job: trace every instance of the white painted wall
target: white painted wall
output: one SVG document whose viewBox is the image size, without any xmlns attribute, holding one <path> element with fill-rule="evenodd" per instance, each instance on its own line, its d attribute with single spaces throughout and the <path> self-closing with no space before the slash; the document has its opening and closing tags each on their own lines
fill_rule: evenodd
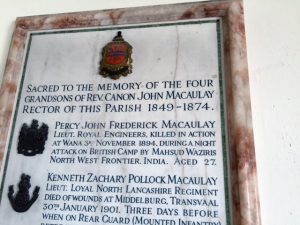
<svg viewBox="0 0 300 225">
<path fill-rule="evenodd" d="M 246 29 L 248 49 L 248 55 L 250 78 L 251 97 L 253 112 L 253 119 L 258 171 L 262 219 L 263 225 L 300 225 L 300 104 L 300 58 L 300 0 L 292 0 L 244 0 Z M 67 12 L 93 10 L 173 3 L 182 3 L 186 0 L 87 0 L 61 0 L 57 1 L 51 0 L 0 0 L 0 76 L 3 73 L 14 23 L 16 17 L 32 15 L 49 14 Z"/>
<path fill-rule="evenodd" d="M 248 47 L 248 59 L 250 78 L 252 109 L 258 171 L 262 218 L 263 225 L 300 225 L 300 219 L 300 125 L 300 9 L 300 0 L 244 0 L 247 41 Z"/>
</svg>

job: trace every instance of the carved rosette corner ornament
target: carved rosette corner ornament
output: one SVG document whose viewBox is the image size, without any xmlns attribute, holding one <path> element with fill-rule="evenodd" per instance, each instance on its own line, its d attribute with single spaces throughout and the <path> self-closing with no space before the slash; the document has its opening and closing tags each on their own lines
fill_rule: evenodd
<svg viewBox="0 0 300 225">
<path fill-rule="evenodd" d="M 102 54 L 102 58 L 100 62 L 99 74 L 105 77 L 109 77 L 114 80 L 118 79 L 122 76 L 126 76 L 131 73 L 132 73 L 132 60 L 131 56 L 132 52 L 132 47 L 128 42 L 124 41 L 120 30 L 114 38 L 113 38 L 112 42 L 110 42 L 103 47 Z"/>
</svg>

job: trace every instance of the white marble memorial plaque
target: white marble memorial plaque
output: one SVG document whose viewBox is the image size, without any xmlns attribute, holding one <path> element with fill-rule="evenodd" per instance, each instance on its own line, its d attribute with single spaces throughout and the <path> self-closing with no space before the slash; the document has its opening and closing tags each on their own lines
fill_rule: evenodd
<svg viewBox="0 0 300 225">
<path fill-rule="evenodd" d="M 48 224 L 71 225 L 97 224 L 192 225 L 230 225 L 227 162 L 223 86 L 223 67 L 221 27 L 219 19 L 212 18 L 169 23 L 158 23 L 103 27 L 87 29 L 68 29 L 31 32 L 27 42 L 22 74 L 17 92 L 18 99 L 16 103 L 9 137 L 1 187 L 0 223 L 4 225 L 44 225 Z M 119 30 L 123 37 L 132 47 L 132 73 L 115 80 L 99 75 L 102 48 L 114 38 Z"/>
</svg>

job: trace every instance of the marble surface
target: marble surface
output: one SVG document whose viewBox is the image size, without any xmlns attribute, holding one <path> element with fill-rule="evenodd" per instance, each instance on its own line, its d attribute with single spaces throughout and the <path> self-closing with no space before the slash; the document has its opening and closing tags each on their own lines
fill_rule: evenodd
<svg viewBox="0 0 300 225">
<path fill-rule="evenodd" d="M 225 2 L 204 3 L 182 4 L 174 6 L 162 6 L 142 8 L 111 10 L 101 12 L 97 11 L 49 16 L 44 16 L 20 18 L 17 20 L 15 32 L 13 37 L 11 49 L 9 54 L 2 87 L 0 103 L 1 108 L 0 115 L 1 135 L 0 139 L 2 158 L 5 147 L 12 116 L 17 88 L 21 74 L 22 62 L 24 59 L 24 50 L 29 32 L 51 29 L 81 28 L 142 23 L 171 21 L 217 17 L 222 18 L 224 39 L 224 49 L 226 84 L 226 95 L 227 128 L 230 159 L 230 173 L 232 202 L 233 224 L 240 225 L 260 224 L 258 192 L 257 189 L 255 155 L 253 140 L 251 116 L 251 108 L 249 94 L 249 86 L 247 66 L 245 38 L 243 16 L 243 8 L 240 1 Z"/>
<path fill-rule="evenodd" d="M 171 196 L 177 196 L 177 201 L 182 197 L 174 192 L 176 187 L 206 190 L 211 190 L 215 194 L 203 197 L 217 203 L 209 207 L 197 206 L 197 209 L 209 210 L 218 214 L 218 218 L 200 217 L 203 222 L 219 222 L 226 225 L 226 209 L 224 167 L 223 162 L 227 156 L 223 152 L 226 147 L 222 145 L 220 102 L 223 98 L 220 94 L 219 80 L 221 75 L 221 59 L 218 54 L 221 50 L 218 44 L 221 40 L 218 34 L 220 28 L 218 19 L 210 20 L 187 21 L 183 23 L 165 23 L 124 26 L 118 28 L 81 30 L 58 32 L 33 33 L 26 49 L 28 53 L 25 63 L 23 79 L 19 87 L 20 99 L 11 138 L 11 144 L 8 156 L 10 160 L 7 165 L 4 187 L 6 191 L 9 185 L 18 183 L 19 177 L 15 174 L 30 173 L 32 184 L 40 184 L 40 196 L 46 196 L 55 192 L 41 185 L 50 174 L 83 174 L 87 177 L 90 172 L 114 176 L 131 176 L 166 177 L 170 176 L 193 177 L 215 180 L 211 185 L 179 185 L 175 183 L 166 185 L 158 182 L 152 185 L 133 181 L 130 187 L 167 187 L 172 189 L 172 195 L 165 194 L 171 208 L 178 210 L 179 215 L 181 210 L 194 208 L 190 206 L 183 207 L 177 204 Z M 52 153 L 56 148 L 71 149 L 114 149 L 113 146 L 107 147 L 95 144 L 88 148 L 84 144 L 79 148 L 65 144 L 55 148 L 57 141 L 65 142 L 69 138 L 61 138 L 60 134 L 74 134 L 72 139 L 84 142 L 99 140 L 106 142 L 120 140 L 129 141 L 136 140 L 135 147 L 125 147 L 138 152 L 148 148 L 137 141 L 148 141 L 152 143 L 147 156 L 148 160 L 159 159 L 160 163 L 145 163 L 145 155 L 135 154 L 126 157 L 137 159 L 137 163 L 108 163 L 107 159 L 124 158 L 124 155 L 93 155 L 98 163 L 83 164 L 77 163 L 61 163 L 67 155 Z M 118 30 L 122 31 L 124 39 L 133 46 L 133 73 L 116 81 L 98 75 L 99 58 L 102 47 L 113 38 Z M 19 130 L 24 122 L 29 124 L 33 118 L 49 126 L 49 135 L 43 154 L 32 157 L 25 157 L 17 153 Z M 52 203 L 40 198 L 27 214 L 26 224 L 41 223 L 39 215 L 48 212 L 42 210 L 41 205 Z M 122 123 L 150 122 L 157 124 L 147 129 L 117 129 L 111 125 Z M 71 101 L 34 103 L 32 99 L 42 96 L 72 96 L 75 100 Z M 97 137 L 100 133 L 101 138 L 81 138 L 81 133 L 88 132 L 86 124 L 105 123 L 105 129 L 90 129 Z M 115 138 L 105 136 L 106 132 L 120 132 L 123 131 L 142 135 L 136 138 L 121 137 Z M 179 137 L 178 132 L 215 132 L 209 137 L 197 136 Z M 105 96 L 106 100 L 97 101 L 91 100 L 75 101 L 77 96 L 99 95 Z M 133 106 L 135 103 L 141 110 L 125 110 L 121 112 L 111 109 L 111 105 Z M 180 156 L 155 154 L 152 148 L 163 150 L 186 152 Z M 100 112 L 81 112 L 79 107 L 90 104 L 102 107 Z M 8 198 L 4 197 L 1 202 L 6 208 L 0 211 L 0 218 L 12 212 Z M 42 113 L 40 109 L 36 112 L 34 107 L 42 106 L 51 107 L 59 107 L 59 113 Z M 111 86 L 121 84 L 125 89 L 112 91 L 97 90 L 98 85 Z M 4 221 L 7 225 L 20 223 L 23 219 L 22 214 L 15 215 Z M 200 96 L 192 98 L 171 98 L 172 92 L 181 93 L 192 93 Z M 165 127 L 168 122 L 179 124 L 199 124 L 194 127 Z M 206 107 L 195 110 L 186 110 L 188 104 L 199 104 L 199 100 Z M 125 101 L 111 99 L 113 94 L 128 96 L 130 93 L 133 97 Z M 93 90 L 86 91 L 78 90 L 79 84 L 92 84 Z M 202 157 L 195 155 L 188 155 L 186 148 L 202 151 Z M 190 160 L 193 165 L 179 165 L 178 159 Z M 74 113 L 66 113 L 64 109 L 70 105 L 77 108 Z M 162 135 L 172 132 L 176 137 L 165 136 L 158 139 L 152 132 Z M 123 204 L 114 204 L 119 206 L 122 217 L 127 216 Z M 63 85 L 73 85 L 74 91 L 63 90 Z M 169 215 L 177 222 L 186 216 Z M 54 84 L 59 90 L 44 90 L 42 86 L 50 88 Z M 160 106 L 167 106 L 170 110 L 156 109 L 157 102 Z M 181 82 L 178 87 L 169 86 L 169 82 Z M 199 141 L 214 143 L 207 146 L 195 143 Z M 171 146 L 170 142 L 182 141 L 184 144 Z M 153 204 L 153 210 L 160 210 L 162 206 Z M 157 218 L 169 219 L 166 215 L 156 215 Z M 189 198 L 204 199 L 200 194 Z M 155 94 L 161 94 L 165 97 L 148 97 Z M 63 209 L 64 201 L 54 201 L 58 203 Z M 66 191 L 65 195 L 71 195 L 77 192 Z M 62 128 L 68 124 L 72 124 L 73 128 Z M 153 82 L 159 86 L 149 89 Z M 78 154 L 66 159 L 72 161 Z M 211 159 L 213 166 L 204 160 Z M 39 87 L 39 92 L 34 91 L 34 87 Z M 209 155 L 204 155 L 203 151 L 209 151 Z M 68 186 L 68 181 L 60 183 Z M 125 189 L 129 182 L 121 186 Z M 189 216 L 190 220 L 194 221 L 195 217 Z M 149 197 L 158 197 L 148 193 Z M 78 220 L 72 224 L 80 224 Z M 37 167 L 40 172 L 35 174 Z M 120 146 L 115 149 L 126 148 Z M 141 196 L 131 194 L 127 196 Z M 147 217 L 154 218 L 153 214 Z M 96 190 L 96 184 L 92 187 Z"/>
</svg>

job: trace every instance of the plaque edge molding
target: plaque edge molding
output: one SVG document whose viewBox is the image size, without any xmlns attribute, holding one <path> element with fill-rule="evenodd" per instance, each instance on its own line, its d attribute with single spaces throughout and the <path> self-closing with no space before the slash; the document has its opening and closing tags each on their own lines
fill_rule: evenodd
<svg viewBox="0 0 300 225">
<path fill-rule="evenodd" d="M 17 18 L 5 69 L 0 94 L 0 127 L 1 131 L 0 140 L 0 164 L 2 164 L 1 175 L 5 169 L 5 159 L 4 152 L 8 144 L 8 134 L 12 121 L 17 89 L 20 82 L 26 44 L 32 31 L 38 31 L 60 29 L 85 28 L 144 23 L 174 21 L 207 18 L 222 18 L 224 63 L 226 107 L 227 136 L 229 148 L 229 172 L 231 185 L 230 190 L 232 202 L 232 217 L 234 225 L 261 225 L 257 177 L 254 142 L 252 123 L 250 95 L 245 32 L 242 1 L 238 0 L 232 1 L 221 1 L 190 3 L 139 7 L 94 11 L 23 17 Z"/>
</svg>

